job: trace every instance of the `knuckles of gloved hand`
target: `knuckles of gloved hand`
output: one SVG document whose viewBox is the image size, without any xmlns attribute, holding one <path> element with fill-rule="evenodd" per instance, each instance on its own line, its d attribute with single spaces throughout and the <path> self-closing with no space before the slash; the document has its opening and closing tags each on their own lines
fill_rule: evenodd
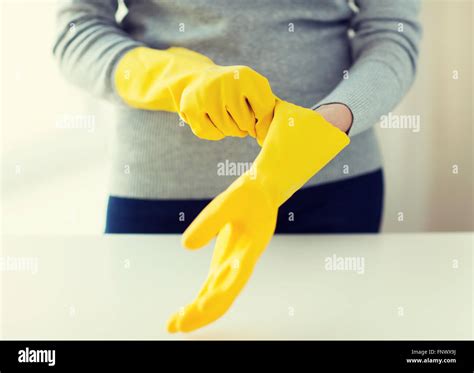
<svg viewBox="0 0 474 373">
<path fill-rule="evenodd" d="M 272 113 L 274 98 L 269 82 L 266 78 L 247 66 L 211 66 L 202 71 L 200 75 L 188 84 L 182 93 L 179 105 L 180 115 L 192 129 L 194 134 L 202 139 L 217 140 L 227 136 L 244 137 L 250 134 L 255 137 L 256 112 L 268 111 Z"/>
</svg>

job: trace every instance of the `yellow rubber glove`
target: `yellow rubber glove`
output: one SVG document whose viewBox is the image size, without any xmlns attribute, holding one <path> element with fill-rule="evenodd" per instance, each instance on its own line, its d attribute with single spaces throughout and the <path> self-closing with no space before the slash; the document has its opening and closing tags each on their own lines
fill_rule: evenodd
<svg viewBox="0 0 474 373">
<path fill-rule="evenodd" d="M 214 64 L 212 60 L 198 53 L 182 48 L 172 48 L 165 50 L 159 50 L 142 47 L 138 47 L 126 53 L 119 62 L 115 71 L 115 84 L 117 92 L 128 105 L 139 109 L 168 111 L 178 113 L 185 122 L 189 124 L 194 134 L 202 139 L 219 140 L 227 136 L 245 137 L 249 134 L 262 143 L 273 115 L 275 99 L 267 79 L 247 66 L 221 66 Z"/>
<path fill-rule="evenodd" d="M 277 101 L 273 120 L 262 148 L 250 171 L 240 177 L 225 191 L 214 199 L 191 224 L 183 234 L 183 245 L 190 249 L 195 249 L 207 244 L 217 234 L 217 238 L 210 270 L 204 285 L 195 300 L 182 311 L 172 316 L 168 323 L 168 332 L 189 332 L 210 323 L 223 315 L 233 302 L 248 280 L 258 259 L 271 239 L 276 225 L 278 208 L 309 179 L 320 170 L 345 147 L 350 143 L 347 135 L 329 123 L 319 113 L 282 101 Z"/>
</svg>

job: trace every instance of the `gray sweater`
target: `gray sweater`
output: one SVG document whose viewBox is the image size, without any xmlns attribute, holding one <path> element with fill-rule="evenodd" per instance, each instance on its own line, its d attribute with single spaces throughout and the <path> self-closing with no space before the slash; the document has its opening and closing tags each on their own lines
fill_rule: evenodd
<svg viewBox="0 0 474 373">
<path fill-rule="evenodd" d="M 163 49 L 172 46 L 181 46 L 204 54 L 220 65 L 247 65 L 267 77 L 276 95 L 283 99 L 305 107 L 313 107 L 324 103 L 341 102 L 349 106 L 354 118 L 349 146 L 308 182 L 307 186 L 331 182 L 368 173 L 381 167 L 381 160 L 373 127 L 380 117 L 393 109 L 408 89 L 414 78 L 421 30 L 417 18 L 420 4 L 417 0 L 215 0 L 125 0 L 128 12 L 122 20 L 117 16 L 118 0 L 69 0 L 60 2 L 57 39 L 53 50 L 62 72 L 69 80 L 95 95 L 115 102 L 118 115 L 114 118 L 113 155 L 110 189 L 110 195 L 126 197 L 164 199 L 210 198 L 221 192 L 254 160 L 260 149 L 253 138 L 227 138 L 217 142 L 202 140 L 194 136 L 189 127 L 181 122 L 176 114 L 157 111 L 136 110 L 123 104 L 115 91 L 113 73 L 118 61 L 125 52 L 140 45 Z"/>
</svg>

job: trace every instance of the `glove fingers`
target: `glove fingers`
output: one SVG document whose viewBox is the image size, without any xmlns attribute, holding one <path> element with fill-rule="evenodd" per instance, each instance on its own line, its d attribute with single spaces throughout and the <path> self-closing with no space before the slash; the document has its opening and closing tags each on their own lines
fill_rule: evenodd
<svg viewBox="0 0 474 373">
<path fill-rule="evenodd" d="M 254 255 L 252 248 L 247 248 L 226 260 L 219 269 L 212 281 L 208 286 L 206 292 L 196 300 L 198 308 L 203 315 L 209 313 L 213 315 L 213 320 L 223 315 L 229 309 L 248 281 L 254 269 L 258 256 Z M 198 319 L 195 315 L 194 320 Z"/>
<path fill-rule="evenodd" d="M 231 224 L 226 224 L 219 232 L 217 236 L 216 242 L 210 267 L 210 273 L 215 272 L 215 271 L 219 264 L 226 260 L 233 249 L 233 245 L 231 243 L 236 240 L 236 231 Z"/>
<path fill-rule="evenodd" d="M 231 224 L 227 223 L 218 233 L 209 270 L 208 275 L 204 284 L 198 294 L 197 298 L 201 298 L 206 296 L 209 288 L 212 288 L 216 282 L 218 275 L 222 277 L 222 273 L 219 269 L 230 257 L 234 253 L 237 240 L 237 231 L 233 229 Z"/>
<path fill-rule="evenodd" d="M 183 312 L 174 314 L 168 323 L 168 331 L 173 332 L 181 331 L 182 332 L 189 332 L 202 327 L 216 320 L 226 313 L 237 297 L 248 280 L 255 264 L 254 262 L 248 269 L 234 267 L 228 262 L 220 271 L 213 284 L 209 284 L 207 293 L 197 297 L 191 304 L 185 307 Z"/>
<path fill-rule="evenodd" d="M 241 137 L 245 137 L 249 134 L 248 131 L 245 130 L 240 127 L 238 123 L 235 119 L 231 111 L 226 106 L 225 110 L 225 114 L 226 112 L 228 118 L 229 118 L 232 125 L 236 132 L 236 135 L 233 136 Z"/>
<path fill-rule="evenodd" d="M 215 125 L 208 115 L 200 115 L 193 112 L 185 111 L 178 113 L 182 119 L 189 125 L 194 135 L 202 139 L 217 141 L 223 139 L 225 136 Z"/>
<path fill-rule="evenodd" d="M 174 333 L 178 332 L 178 321 L 179 315 L 180 314 L 176 313 L 172 315 L 172 317 L 168 320 L 167 325 L 167 329 L 169 333 Z"/>
<path fill-rule="evenodd" d="M 276 99 L 267 80 L 262 76 L 259 75 L 253 79 L 250 85 L 251 89 L 246 89 L 245 95 L 249 105 L 255 116 L 256 120 L 255 124 L 256 130 L 255 128 L 256 137 L 258 138 L 257 126 L 262 126 L 261 133 L 269 126 L 273 118 L 273 114 L 275 107 Z"/>
<path fill-rule="evenodd" d="M 204 115 L 204 116 L 198 119 L 194 120 L 191 119 L 191 123 L 189 123 L 194 134 L 201 139 L 215 141 L 222 140 L 225 136 L 214 123 L 208 115 Z"/>
<path fill-rule="evenodd" d="M 266 137 L 273 118 L 273 112 L 266 116 L 259 119 L 255 126 L 256 132 L 256 138 L 259 145 L 262 146 Z"/>
<path fill-rule="evenodd" d="M 228 104 L 226 108 L 232 118 L 238 127 L 247 134 L 253 137 L 256 137 L 255 126 L 256 120 L 255 115 L 247 100 L 246 96 L 237 95 L 233 95 L 228 98 Z"/>
<path fill-rule="evenodd" d="M 211 323 L 220 317 L 226 310 L 221 307 L 217 307 L 211 310 L 204 312 L 198 307 L 197 303 L 193 303 L 185 307 L 184 315 L 178 315 L 176 322 L 176 327 L 177 331 L 186 332 L 190 332 L 197 329 L 202 327 Z"/>
<path fill-rule="evenodd" d="M 189 249 L 197 249 L 207 244 L 210 240 L 216 236 L 219 231 L 226 222 L 227 215 L 226 210 L 224 195 L 219 195 L 206 206 L 190 225 L 183 234 L 182 241 L 183 246 Z"/>
<path fill-rule="evenodd" d="M 208 275 L 204 284 L 198 294 L 196 298 L 201 298 L 206 296 L 209 288 L 215 284 L 216 280 L 216 276 L 220 273 L 219 268 L 230 256 L 233 252 L 236 240 L 236 231 L 232 229 L 232 225 L 228 223 L 218 233 L 209 270 Z"/>
<path fill-rule="evenodd" d="M 224 107 L 220 113 L 213 113 L 212 115 L 208 114 L 212 123 L 226 136 L 244 137 L 248 134 L 246 132 L 242 131 L 232 117 L 232 115 Z"/>
</svg>

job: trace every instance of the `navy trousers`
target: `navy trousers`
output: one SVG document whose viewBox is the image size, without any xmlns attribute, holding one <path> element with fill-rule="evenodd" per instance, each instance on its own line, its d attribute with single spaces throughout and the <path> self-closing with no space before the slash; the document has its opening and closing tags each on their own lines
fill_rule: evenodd
<svg viewBox="0 0 474 373">
<path fill-rule="evenodd" d="M 276 233 L 379 233 L 383 207 L 384 186 L 382 169 L 368 174 L 317 186 L 304 188 L 298 191 L 284 204 L 279 208 Z M 135 233 L 139 234 L 170 233 L 182 233 L 204 207 L 211 201 L 207 200 L 152 200 L 128 198 L 109 196 L 106 225 L 106 233 Z"/>
</svg>

